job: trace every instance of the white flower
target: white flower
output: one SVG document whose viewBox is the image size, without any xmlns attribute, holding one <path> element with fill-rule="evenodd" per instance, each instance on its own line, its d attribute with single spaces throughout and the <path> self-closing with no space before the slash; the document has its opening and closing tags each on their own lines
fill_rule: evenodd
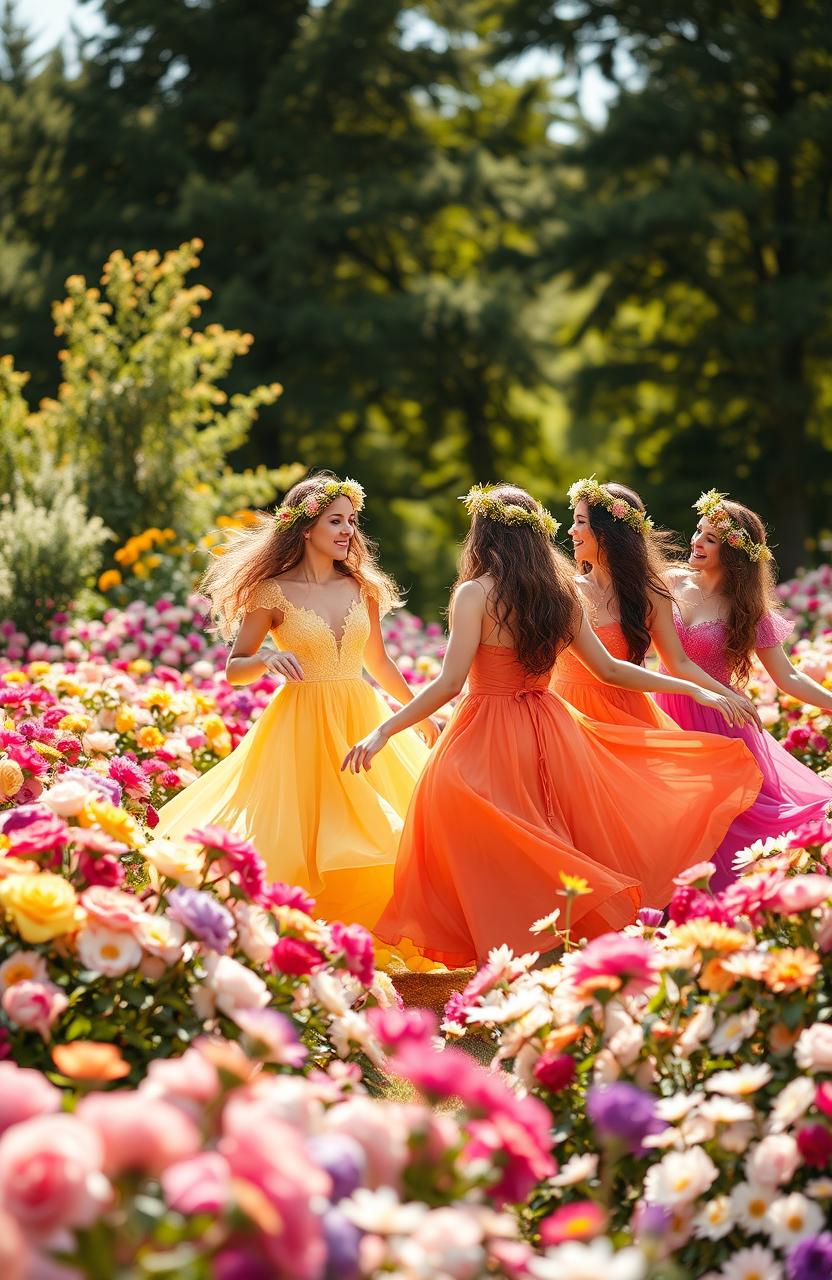
<svg viewBox="0 0 832 1280">
<path fill-rule="evenodd" d="M 111 930 L 91 925 L 81 930 L 76 937 L 76 946 L 78 955 L 83 967 L 109 977 L 120 976 L 138 966 L 142 958 L 142 950 L 137 940 L 128 932 Z"/>
<path fill-rule="evenodd" d="M 760 1245 L 754 1245 L 748 1248 L 742 1249 L 733 1254 L 725 1263 L 721 1273 L 721 1280 L 782 1280 L 783 1274 L 781 1267 L 770 1250 Z"/>
<path fill-rule="evenodd" d="M 669 1123 L 674 1123 L 684 1118 L 692 1108 L 698 1105 L 704 1098 L 704 1094 L 700 1091 L 695 1091 L 689 1094 L 682 1092 L 657 1100 L 655 1111 L 659 1117 Z"/>
<path fill-rule="evenodd" d="M 488 1024 L 501 1025 L 518 1020 L 537 1006 L 537 998 L 533 991 L 528 990 L 511 994 L 492 1004 L 485 1003 L 466 1012 L 468 1024 Z M 491 992 L 495 997 L 498 993 Z"/>
<path fill-rule="evenodd" d="M 273 918 L 265 909 L 254 904 L 239 900 L 234 907 L 234 915 L 237 923 L 238 943 L 245 956 L 254 963 L 263 964 L 268 960 L 279 936 Z"/>
<path fill-rule="evenodd" d="M 825 1220 L 824 1213 L 816 1203 L 798 1192 L 774 1200 L 767 1212 L 764 1227 L 774 1245 L 787 1250 L 807 1237 L 817 1233 L 823 1228 Z"/>
<path fill-rule="evenodd" d="M 832 1072 L 832 1024 L 817 1023 L 803 1030 L 795 1045 L 795 1058 L 800 1070 Z"/>
<path fill-rule="evenodd" d="M 148 954 L 161 959 L 169 965 L 177 962 L 181 958 L 185 936 L 185 930 L 182 924 L 164 915 L 145 913 L 140 919 L 137 926 L 138 938 L 143 948 Z"/>
<path fill-rule="evenodd" d="M 597 1174 L 599 1162 L 598 1154 L 587 1153 L 582 1155 L 574 1155 L 562 1166 L 558 1174 L 549 1179 L 549 1185 L 561 1187 L 573 1186 L 581 1182 L 593 1179 Z"/>
<path fill-rule="evenodd" d="M 800 1155 L 796 1140 L 790 1134 L 776 1133 L 765 1136 L 747 1156 L 745 1163 L 745 1172 L 749 1182 L 773 1187 L 790 1181 L 800 1163 Z"/>
<path fill-rule="evenodd" d="M 718 1170 L 706 1152 L 700 1146 L 684 1152 L 670 1152 L 657 1164 L 648 1170 L 644 1184 L 644 1193 L 646 1201 L 670 1208 L 692 1202 L 711 1186 L 718 1175 Z"/>
<path fill-rule="evenodd" d="M 400 1244 L 394 1246 L 393 1255 L 413 1280 L 433 1280 L 440 1275 L 451 1280 L 465 1280 L 481 1273 L 486 1261 L 481 1223 L 463 1206 L 455 1207 L 446 1206 L 434 1209 L 422 1217 L 411 1235 Z"/>
<path fill-rule="evenodd" d="M 811 1196 L 818 1199 L 827 1199 L 832 1198 L 832 1178 L 822 1176 L 810 1181 L 805 1188 L 806 1192 Z"/>
<path fill-rule="evenodd" d="M 350 1198 L 339 1203 L 339 1212 L 362 1230 L 380 1235 L 397 1234 L 411 1234 L 428 1211 L 426 1204 L 418 1203 L 401 1204 L 395 1190 L 385 1186 L 373 1191 L 363 1187 L 355 1190 Z"/>
<path fill-rule="evenodd" d="M 167 838 L 158 838 L 147 844 L 142 852 L 161 877 L 173 879 L 188 887 L 198 887 L 202 879 L 204 868 L 204 854 L 195 845 L 181 844 Z"/>
<path fill-rule="evenodd" d="M 629 1067 L 636 1061 L 644 1043 L 644 1037 L 642 1028 L 630 1019 L 618 1029 L 608 1042 L 609 1050 L 623 1067 Z"/>
<path fill-rule="evenodd" d="M 740 1223 L 751 1233 L 762 1231 L 768 1209 L 774 1198 L 774 1191 L 770 1186 L 751 1182 L 742 1182 L 731 1191 L 730 1196 L 732 1209 L 736 1220 Z"/>
<path fill-rule="evenodd" d="M 735 1053 L 746 1039 L 752 1035 L 756 1028 L 759 1020 L 759 1014 L 756 1009 L 750 1008 L 725 1018 L 719 1025 L 709 1040 L 709 1044 L 715 1055 L 722 1055 L 726 1053 Z"/>
<path fill-rule="evenodd" d="M 600 1280 L 642 1280 L 646 1273 L 646 1262 L 640 1250 L 633 1248 L 626 1248 L 615 1254 L 608 1240 L 596 1239 L 587 1244 L 570 1242 L 548 1252 L 545 1257 L 531 1259 L 527 1267 L 536 1280 Z"/>
<path fill-rule="evenodd" d="M 66 817 L 76 816 L 80 812 L 91 793 L 91 789 L 82 782 L 75 779 L 68 779 L 58 782 L 50 788 L 42 793 L 40 800 L 49 807 L 52 812 L 59 816 Z"/>
<path fill-rule="evenodd" d="M 116 751 L 118 743 L 118 737 L 115 733 L 107 732 L 103 730 L 94 730 L 84 733 L 82 740 L 83 751 L 88 755 L 99 754 L 110 754 Z"/>
<path fill-rule="evenodd" d="M 695 1234 L 701 1238 L 712 1240 L 719 1240 L 733 1228 L 734 1220 L 730 1199 L 727 1195 L 720 1195 L 707 1202 L 695 1220 Z"/>
<path fill-rule="evenodd" d="M 716 1072 L 706 1083 L 706 1089 L 710 1092 L 716 1092 L 736 1096 L 744 1096 L 757 1091 L 769 1082 L 772 1076 L 771 1067 L 766 1063 L 755 1065 L 747 1063 L 732 1071 Z"/>
<path fill-rule="evenodd" d="M 28 951 L 20 949 L 12 953 L 0 966 L 0 993 L 19 982 L 24 981 L 29 981 L 49 983 L 49 976 L 45 957 L 34 951 Z"/>
<path fill-rule="evenodd" d="M 754 1109 L 747 1103 L 725 1096 L 717 1095 L 704 1101 L 699 1110 L 701 1115 L 716 1124 L 736 1124 L 740 1122 L 752 1120 L 755 1115 Z"/>
<path fill-rule="evenodd" d="M 324 1008 L 330 1014 L 340 1016 L 345 1015 L 349 1007 L 345 998 L 342 988 L 332 974 L 322 969 L 310 976 L 308 983 L 314 1000 Z"/>
<path fill-rule="evenodd" d="M 384 1060 L 380 1045 L 373 1035 L 364 1015 L 348 1009 L 346 1013 L 333 1016 L 330 1020 L 329 1032 L 332 1043 L 341 1058 L 347 1058 L 354 1047 L 362 1050 L 378 1066 Z"/>
<path fill-rule="evenodd" d="M 547 915 L 535 921 L 529 928 L 530 933 L 537 934 L 556 929 L 557 922 L 560 916 L 560 909 L 558 908 Z"/>
<path fill-rule="evenodd" d="M 816 1089 L 813 1081 L 808 1076 L 799 1076 L 789 1082 L 778 1095 L 769 1116 L 767 1128 L 771 1134 L 781 1133 L 802 1117 L 814 1101 Z"/>
<path fill-rule="evenodd" d="M 739 870 L 775 852 L 781 852 L 788 848 L 790 841 L 794 838 L 796 833 L 790 831 L 780 836 L 755 841 L 745 849 L 734 854 L 733 869 Z"/>
<path fill-rule="evenodd" d="M 687 1057 L 698 1048 L 712 1033 L 714 1026 L 714 1016 L 713 1009 L 710 1003 L 699 1007 L 688 1022 L 685 1028 L 674 1047 L 675 1056 Z"/>
<path fill-rule="evenodd" d="M 229 956 L 211 952 L 203 960 L 206 971 L 206 983 L 214 996 L 218 1008 L 231 1017 L 240 1009 L 255 1009 L 267 1007 L 271 999 L 268 987 L 260 976 Z"/>
</svg>

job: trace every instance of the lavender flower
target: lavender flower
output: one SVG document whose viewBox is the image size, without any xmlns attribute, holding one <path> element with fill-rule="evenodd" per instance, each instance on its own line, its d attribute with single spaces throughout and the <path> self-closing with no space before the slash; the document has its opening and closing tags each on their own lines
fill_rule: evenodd
<svg viewBox="0 0 832 1280">
<path fill-rule="evenodd" d="M 234 919 L 230 911 L 207 892 L 179 885 L 169 894 L 167 914 L 180 923 L 198 940 L 215 952 L 226 953 L 234 936 Z"/>
<path fill-rule="evenodd" d="M 602 1138 L 617 1140 L 630 1152 L 638 1152 L 647 1136 L 660 1130 L 663 1126 L 656 1115 L 654 1098 L 627 1082 L 618 1082 L 605 1086 L 596 1086 L 589 1089 L 587 1095 L 587 1111 L 594 1126 Z"/>
<path fill-rule="evenodd" d="M 802 1240 L 789 1252 L 787 1264 L 787 1280 L 828 1280 L 832 1273 L 832 1233 L 823 1232 L 818 1235 Z"/>
</svg>

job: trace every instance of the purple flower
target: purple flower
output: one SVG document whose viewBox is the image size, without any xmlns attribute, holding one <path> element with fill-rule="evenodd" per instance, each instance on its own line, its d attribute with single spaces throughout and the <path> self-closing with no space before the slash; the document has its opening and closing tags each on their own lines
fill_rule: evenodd
<svg viewBox="0 0 832 1280">
<path fill-rule="evenodd" d="M 632 1227 L 636 1241 L 649 1238 L 660 1239 L 668 1233 L 672 1225 L 673 1215 L 669 1209 L 661 1205 L 641 1201 L 637 1206 L 632 1219 Z"/>
<path fill-rule="evenodd" d="M 274 1272 L 272 1267 L 261 1255 L 245 1245 L 226 1247 L 213 1258 L 213 1273 L 215 1280 L 273 1280 Z"/>
<path fill-rule="evenodd" d="M 639 910 L 638 915 L 638 919 L 645 928 L 656 929 L 661 925 L 664 917 L 663 911 L 659 909 L 646 907 Z"/>
<path fill-rule="evenodd" d="M 347 1197 L 363 1183 L 367 1165 L 365 1152 L 358 1141 L 346 1134 L 331 1133 L 314 1134 L 308 1141 L 308 1149 L 313 1162 L 328 1173 L 332 1181 L 332 1189 L 328 1199 L 334 1204 Z"/>
<path fill-rule="evenodd" d="M 633 1085 L 623 1082 L 618 1082 L 605 1086 L 593 1086 L 587 1092 L 587 1111 L 594 1126 L 602 1138 L 615 1140 L 623 1144 L 628 1151 L 635 1153 L 641 1149 L 644 1139 L 650 1134 L 659 1131 L 663 1126 L 656 1115 L 654 1098 Z"/>
<path fill-rule="evenodd" d="M 816 1236 L 805 1239 L 796 1245 L 789 1253 L 787 1263 L 787 1280 L 828 1280 L 832 1273 L 832 1233 L 823 1232 Z"/>
<path fill-rule="evenodd" d="M 113 778 L 103 776 L 90 769 L 80 768 L 68 768 L 62 775 L 63 780 L 70 779 L 82 782 L 88 789 L 116 806 L 120 805 L 122 797 L 122 789 L 120 783 Z"/>
<path fill-rule="evenodd" d="M 178 885 L 169 895 L 167 914 L 173 919 L 184 925 L 192 935 L 210 949 L 220 953 L 226 953 L 234 936 L 234 919 L 230 911 L 207 892 Z"/>
<path fill-rule="evenodd" d="M 359 1254 L 362 1236 L 362 1232 L 341 1214 L 334 1210 L 330 1210 L 324 1214 L 322 1224 L 327 1253 L 325 1276 L 325 1280 L 358 1280 L 361 1273 L 359 1267 Z"/>
</svg>

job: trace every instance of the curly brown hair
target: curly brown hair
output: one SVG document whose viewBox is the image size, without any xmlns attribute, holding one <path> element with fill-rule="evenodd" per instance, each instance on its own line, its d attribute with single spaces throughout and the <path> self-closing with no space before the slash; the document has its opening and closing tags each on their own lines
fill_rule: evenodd
<svg viewBox="0 0 832 1280">
<path fill-rule="evenodd" d="M 579 613 L 579 606 L 569 564 L 543 532 L 527 524 L 506 524 L 480 513 L 474 515 L 462 549 L 459 572 L 455 587 L 488 574 L 495 583 L 490 602 L 497 620 L 512 636 L 518 660 L 530 674 L 539 675 L 551 670 L 560 651 L 572 642 Z M 500 483 L 489 492 L 501 502 L 531 511 L 541 510 L 540 504 L 521 487 Z"/>
<path fill-rule="evenodd" d="M 654 528 L 639 533 L 621 518 L 615 518 L 602 504 L 588 504 L 589 522 L 611 577 L 622 629 L 628 648 L 628 660 L 641 666 L 651 643 L 650 624 L 653 607 L 650 593 L 670 599 L 671 593 L 663 581 L 671 556 L 677 550 L 672 533 Z M 640 512 L 645 513 L 645 504 L 637 492 L 623 485 L 604 482 L 603 487 L 612 497 L 623 500 Z M 591 566 L 584 561 L 580 567 L 585 574 L 591 571 Z"/>
<path fill-rule="evenodd" d="M 300 518 L 288 527 L 279 527 L 272 513 L 258 513 L 256 523 L 248 529 L 227 531 L 225 541 L 214 548 L 213 555 L 200 583 L 200 589 L 210 598 L 217 631 L 225 641 L 232 639 L 241 614 L 246 611 L 255 589 L 261 582 L 285 573 L 299 564 L 304 556 L 305 540 L 302 534 L 325 514 L 325 509 L 316 515 Z M 345 561 L 334 561 L 335 570 L 346 577 L 351 577 L 377 602 L 382 615 L 401 604 L 399 588 L 378 564 L 376 546 L 356 525 Z M 337 479 L 331 471 L 317 471 L 293 486 L 286 494 L 282 505 L 296 507 L 325 480 Z"/>
<path fill-rule="evenodd" d="M 722 593 L 730 603 L 726 625 L 726 656 L 732 675 L 732 682 L 741 688 L 746 684 L 750 673 L 758 625 L 768 612 L 778 609 L 774 588 L 776 576 L 773 559 L 752 561 L 743 549 L 733 547 L 725 540 L 720 540 L 719 552 L 723 573 Z M 750 509 L 735 501 L 723 500 L 721 505 L 733 521 L 741 528 L 747 530 L 754 542 L 766 544 L 766 529 L 761 517 Z"/>
</svg>

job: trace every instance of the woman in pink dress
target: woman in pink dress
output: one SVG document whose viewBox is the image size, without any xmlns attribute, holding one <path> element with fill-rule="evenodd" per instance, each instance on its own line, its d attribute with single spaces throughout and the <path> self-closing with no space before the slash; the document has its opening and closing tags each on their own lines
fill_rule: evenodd
<svg viewBox="0 0 832 1280">
<path fill-rule="evenodd" d="M 579 480 L 569 489 L 569 502 L 574 514 L 569 532 L 579 572 L 575 580 L 584 609 L 596 635 L 613 656 L 642 666 L 652 642 L 667 672 L 729 698 L 735 725 L 757 722 L 756 710 L 742 694 L 733 692 L 687 657 L 674 626 L 671 591 L 662 579 L 669 567 L 668 552 L 672 545 L 672 535 L 654 528 L 636 491 L 615 483 L 600 484 L 593 478 Z M 607 723 L 640 724 L 667 729 L 676 726 L 647 693 L 615 687 L 599 681 L 571 650 L 563 650 L 558 658 L 552 689 L 586 715 Z"/>
<path fill-rule="evenodd" d="M 775 608 L 773 563 L 762 519 L 749 509 L 712 489 L 694 504 L 701 517 L 692 538 L 687 567 L 675 570 L 669 580 L 675 598 L 674 619 L 681 643 L 689 657 L 718 681 L 741 689 L 747 681 L 755 654 L 777 687 L 800 702 L 832 712 L 832 693 L 793 666 L 781 644 L 793 628 Z M 750 726 L 728 726 L 722 717 L 675 694 L 657 693 L 656 700 L 682 728 L 742 737 L 763 772 L 763 785 L 754 804 L 734 820 L 716 855 L 717 871 L 710 884 L 718 890 L 732 881 L 734 855 L 755 841 L 782 835 L 806 822 L 822 819 L 832 800 L 832 787 L 791 755 L 770 735 Z"/>
</svg>

